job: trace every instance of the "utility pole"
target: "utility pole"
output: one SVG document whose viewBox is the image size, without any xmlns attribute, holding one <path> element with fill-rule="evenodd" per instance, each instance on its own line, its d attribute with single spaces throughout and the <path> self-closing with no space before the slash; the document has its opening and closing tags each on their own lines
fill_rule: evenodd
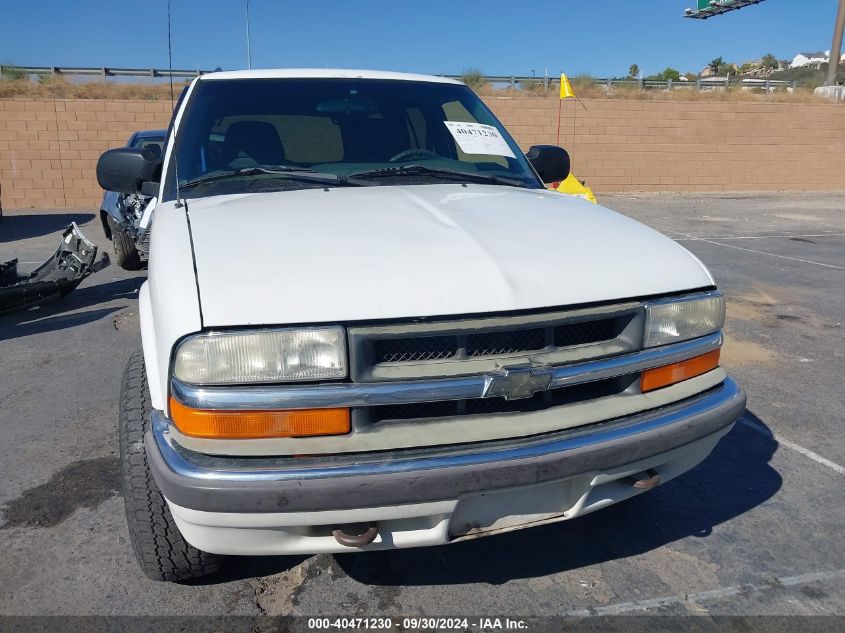
<svg viewBox="0 0 845 633">
<path fill-rule="evenodd" d="M 826 85 L 831 86 L 837 85 L 836 78 L 841 52 L 843 33 L 845 29 L 845 0 L 839 0 L 837 15 L 834 29 L 833 40 L 830 53 L 828 73 Z"/>
<path fill-rule="evenodd" d="M 251 58 L 250 35 L 249 7 L 249 1 L 251 0 L 246 0 L 246 23 L 247 45 L 248 68 L 252 69 Z"/>
</svg>

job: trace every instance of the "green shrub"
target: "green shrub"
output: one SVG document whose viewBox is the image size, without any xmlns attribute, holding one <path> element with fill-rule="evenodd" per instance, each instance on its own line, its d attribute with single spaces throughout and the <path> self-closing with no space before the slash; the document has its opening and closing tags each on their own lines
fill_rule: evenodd
<svg viewBox="0 0 845 633">
<path fill-rule="evenodd" d="M 468 68 L 463 71 L 460 78 L 467 86 L 476 91 L 484 87 L 487 83 L 481 70 L 474 68 Z"/>
<path fill-rule="evenodd" d="M 3 65 L 2 70 L 2 75 L 4 80 L 20 80 L 26 78 L 26 74 L 21 69 L 16 67 L 12 65 Z"/>
</svg>

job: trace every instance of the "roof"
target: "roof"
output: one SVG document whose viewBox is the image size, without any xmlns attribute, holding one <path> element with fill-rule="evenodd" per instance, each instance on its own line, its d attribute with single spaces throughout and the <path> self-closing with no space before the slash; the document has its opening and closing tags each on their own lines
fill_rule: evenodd
<svg viewBox="0 0 845 633">
<path fill-rule="evenodd" d="M 135 136 L 139 138 L 154 137 L 162 137 L 166 136 L 166 130 L 162 129 L 156 129 L 152 130 L 143 130 L 135 132 Z"/>
<path fill-rule="evenodd" d="M 817 52 L 801 52 L 797 54 L 808 58 L 820 57 L 824 58 L 829 56 L 829 53 L 822 51 Z"/>
<path fill-rule="evenodd" d="M 360 79 L 377 79 L 442 83 L 464 85 L 459 81 L 445 77 L 385 71 L 338 69 L 306 69 L 292 68 L 290 69 L 265 69 L 230 71 L 215 72 L 202 75 L 200 80 L 245 79 L 286 79 L 309 78 Z"/>
</svg>

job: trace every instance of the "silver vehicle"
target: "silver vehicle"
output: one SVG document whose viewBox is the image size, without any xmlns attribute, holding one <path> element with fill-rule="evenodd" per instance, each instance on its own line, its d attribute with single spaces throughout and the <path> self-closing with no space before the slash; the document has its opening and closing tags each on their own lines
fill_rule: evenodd
<svg viewBox="0 0 845 633">
<path fill-rule="evenodd" d="M 111 240 L 118 265 L 127 270 L 136 270 L 142 267 L 148 256 L 149 248 L 149 234 L 146 226 L 140 226 L 144 210 L 151 198 L 141 194 L 123 194 L 112 191 L 105 191 L 100 207 L 100 216 L 106 237 Z M 136 131 L 127 142 L 126 147 L 140 149 L 147 149 L 160 156 L 166 134 L 165 130 Z"/>
</svg>

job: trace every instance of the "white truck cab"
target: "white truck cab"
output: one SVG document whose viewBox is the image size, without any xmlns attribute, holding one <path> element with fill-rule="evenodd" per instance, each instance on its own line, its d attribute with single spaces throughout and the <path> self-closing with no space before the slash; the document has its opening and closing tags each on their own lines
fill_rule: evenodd
<svg viewBox="0 0 845 633">
<path fill-rule="evenodd" d="M 142 149 L 112 149 L 100 158 L 97 177 L 104 189 L 156 196 L 147 280 L 139 299 L 143 349 L 128 361 L 121 398 L 120 435 L 128 525 L 139 563 L 151 578 L 179 580 L 216 571 L 222 555 L 267 555 L 357 551 L 437 545 L 575 517 L 626 499 L 680 475 L 704 459 L 744 411 L 745 394 L 718 364 L 725 303 L 706 267 L 673 240 L 601 206 L 546 190 L 544 183 L 564 180 L 570 161 L 562 148 L 536 145 L 526 155 L 481 100 L 461 82 L 444 78 L 383 72 L 328 70 L 263 70 L 211 73 L 195 79 L 176 108 L 162 159 Z"/>
</svg>

